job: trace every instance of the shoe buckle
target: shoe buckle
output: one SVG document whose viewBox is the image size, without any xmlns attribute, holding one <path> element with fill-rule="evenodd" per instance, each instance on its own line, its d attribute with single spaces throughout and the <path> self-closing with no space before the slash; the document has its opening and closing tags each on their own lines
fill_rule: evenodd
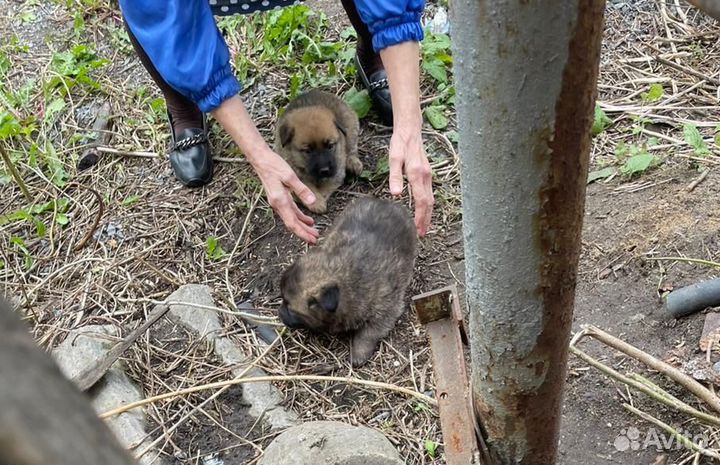
<svg viewBox="0 0 720 465">
<path fill-rule="evenodd" d="M 370 91 L 372 91 L 388 87 L 388 78 L 384 78 L 377 81 L 370 83 L 369 87 Z"/>
<path fill-rule="evenodd" d="M 205 143 L 209 140 L 204 133 L 200 133 L 189 137 L 185 138 L 179 141 L 172 146 L 172 151 L 183 151 L 195 146 Z"/>
</svg>

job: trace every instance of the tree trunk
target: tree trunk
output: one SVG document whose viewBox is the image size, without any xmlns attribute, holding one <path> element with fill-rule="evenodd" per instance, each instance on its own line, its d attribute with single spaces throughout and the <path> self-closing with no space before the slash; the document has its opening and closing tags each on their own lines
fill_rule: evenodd
<svg viewBox="0 0 720 465">
<path fill-rule="evenodd" d="M 38 347 L 26 327 L 0 298 L 0 465 L 137 465 L 122 447 L 105 423 L 99 419 L 86 397 L 69 381 L 64 377 L 52 358 Z"/>
<path fill-rule="evenodd" d="M 581 236 L 581 232 L 605 0 L 538 1 L 516 0 L 454 0 L 451 6 L 461 161 L 467 297 L 470 310 L 470 336 L 474 402 L 492 450 L 502 464 L 549 465 L 555 463 Z"/>
</svg>

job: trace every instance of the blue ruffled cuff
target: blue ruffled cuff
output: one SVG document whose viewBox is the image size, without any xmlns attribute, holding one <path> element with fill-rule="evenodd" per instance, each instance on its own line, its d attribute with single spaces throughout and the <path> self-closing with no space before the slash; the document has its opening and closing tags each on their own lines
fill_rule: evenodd
<svg viewBox="0 0 720 465">
<path fill-rule="evenodd" d="M 378 22 L 372 25 L 371 30 L 373 34 L 373 38 L 372 42 L 374 50 L 378 52 L 387 47 L 410 41 L 421 42 L 425 36 L 420 21 L 422 15 L 418 12 L 407 12 L 402 15 L 386 19 Z"/>
<path fill-rule="evenodd" d="M 191 95 L 191 99 L 195 101 L 201 111 L 205 113 L 209 113 L 217 108 L 226 100 L 238 94 L 241 90 L 241 85 L 233 73 L 229 64 L 215 73 L 210 82 L 201 92 Z"/>
</svg>

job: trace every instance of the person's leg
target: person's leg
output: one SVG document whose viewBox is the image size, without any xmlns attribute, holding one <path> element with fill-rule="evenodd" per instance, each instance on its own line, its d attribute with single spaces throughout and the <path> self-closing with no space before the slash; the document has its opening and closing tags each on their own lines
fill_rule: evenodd
<svg viewBox="0 0 720 465">
<path fill-rule="evenodd" d="M 358 36 L 357 45 L 357 53 L 361 63 L 367 74 L 369 75 L 383 68 L 382 61 L 379 54 L 375 53 L 372 46 L 372 36 L 367 26 L 362 20 L 355 5 L 354 0 L 341 0 L 344 8 L 350 21 Z"/>
<path fill-rule="evenodd" d="M 354 0 L 341 0 L 343 6 L 353 27 L 357 34 L 357 61 L 359 66 L 358 73 L 363 83 L 368 90 L 377 111 L 385 124 L 391 126 L 393 122 L 390 94 L 384 67 L 380 55 L 373 50 L 372 43 L 372 35 L 367 26 L 362 20 L 355 5 Z"/>
<path fill-rule="evenodd" d="M 176 138 L 186 129 L 191 128 L 203 128 L 203 117 L 202 113 L 194 103 L 173 89 L 160 75 L 143 49 L 134 36 L 125 22 L 126 31 L 135 50 L 142 64 L 161 91 L 166 101 L 167 107 L 172 119 L 173 129 Z"/>
</svg>

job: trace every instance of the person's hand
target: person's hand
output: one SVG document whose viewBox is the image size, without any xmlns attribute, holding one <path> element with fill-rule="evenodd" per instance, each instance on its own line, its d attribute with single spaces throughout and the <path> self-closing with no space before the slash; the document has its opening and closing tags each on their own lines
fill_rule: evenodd
<svg viewBox="0 0 720 465">
<path fill-rule="evenodd" d="M 432 183 L 431 169 L 424 148 L 420 131 L 407 134 L 397 130 L 392 136 L 389 149 L 389 166 L 390 170 L 389 181 L 391 194 L 396 197 L 402 194 L 403 188 L 403 171 L 407 176 L 415 204 L 415 223 L 419 237 L 423 237 L 427 232 L 431 223 L 431 219 L 434 202 Z"/>
<path fill-rule="evenodd" d="M 316 199 L 312 191 L 300 181 L 296 174 L 284 159 L 270 149 L 262 155 L 255 158 L 253 166 L 264 187 L 270 205 L 283 221 L 286 227 L 303 240 L 311 244 L 316 244 L 319 234 L 317 229 L 313 227 L 314 219 L 304 214 L 299 208 L 293 199 L 291 194 L 293 191 L 306 206 L 312 205 Z"/>
<path fill-rule="evenodd" d="M 231 136 L 255 170 L 263 185 L 270 205 L 283 221 L 286 227 L 303 240 L 314 245 L 319 235 L 318 231 L 313 227 L 314 219 L 302 213 L 292 198 L 292 191 L 307 207 L 315 202 L 315 196 L 309 188 L 302 183 L 287 162 L 268 146 L 259 132 L 238 95 L 234 95 L 226 100 L 216 109 L 212 113 Z"/>
</svg>

